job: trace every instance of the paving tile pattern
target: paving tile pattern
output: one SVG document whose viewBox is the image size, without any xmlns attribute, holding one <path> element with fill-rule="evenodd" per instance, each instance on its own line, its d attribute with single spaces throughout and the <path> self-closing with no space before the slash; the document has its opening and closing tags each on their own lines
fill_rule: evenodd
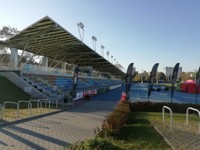
<svg viewBox="0 0 200 150">
<path fill-rule="evenodd" d="M 0 128 L 0 149 L 3 150 L 34 150 L 32 149 L 39 150 L 63 150 L 65 146 L 66 148 L 78 141 L 80 141 L 94 137 L 94 130 L 100 127 L 107 114 L 112 111 L 116 104 L 116 102 L 112 101 L 91 101 L 77 107 L 71 109 L 54 114 L 47 116 L 36 118 L 30 120 L 26 120 L 21 122 L 10 124 Z"/>
<path fill-rule="evenodd" d="M 151 120 L 151 122 L 159 133 L 160 133 L 172 148 L 172 149 L 177 150 L 200 150 L 200 136 L 198 124 L 199 123 L 186 126 L 186 124 L 184 123 L 180 124 L 176 123 L 173 123 L 173 128 L 174 129 L 170 130 L 170 124 L 169 122 L 165 122 L 164 125 L 161 120 L 159 122 L 158 120 L 156 121 Z"/>
</svg>

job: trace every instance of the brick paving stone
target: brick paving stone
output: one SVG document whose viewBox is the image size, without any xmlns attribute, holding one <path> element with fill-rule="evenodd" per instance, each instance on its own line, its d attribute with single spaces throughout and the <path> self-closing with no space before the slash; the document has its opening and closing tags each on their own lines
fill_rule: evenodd
<svg viewBox="0 0 200 150">
<path fill-rule="evenodd" d="M 162 123 L 162 120 L 158 121 L 155 121 L 151 120 L 151 122 L 157 130 L 164 138 L 172 148 L 172 149 L 177 150 L 200 150 L 200 135 L 198 132 L 198 126 L 194 125 L 191 125 L 187 126 L 184 124 L 180 124 L 174 123 L 173 125 L 173 129 L 174 130 L 170 131 L 170 127 L 169 122 L 165 122 L 165 124 Z"/>
<path fill-rule="evenodd" d="M 13 150 L 34 150 L 32 149 L 39 150 L 61 150 L 65 148 L 63 147 L 68 147 L 78 141 L 82 141 L 94 137 L 94 130 L 99 127 L 100 127 L 107 114 L 112 111 L 117 103 L 116 101 L 90 101 L 85 103 L 79 107 L 76 107 L 69 110 L 63 111 L 58 113 L 29 120 L 25 120 L 21 122 L 12 123 L 0 128 L 0 150 L 8 150 L 6 149 Z"/>
</svg>

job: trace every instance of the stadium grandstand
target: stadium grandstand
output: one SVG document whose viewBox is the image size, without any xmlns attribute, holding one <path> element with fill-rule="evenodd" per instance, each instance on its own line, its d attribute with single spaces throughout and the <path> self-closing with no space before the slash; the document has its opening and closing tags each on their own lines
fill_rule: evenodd
<svg viewBox="0 0 200 150">
<path fill-rule="evenodd" d="M 122 85 L 121 77 L 126 75 L 120 68 L 118 64 L 114 65 L 107 60 L 70 33 L 49 17 L 46 16 L 8 39 L 0 41 L 0 47 L 5 47 L 10 48 L 11 51 L 8 63 L 1 63 L 0 68 L 0 75 L 4 76 L 34 98 L 54 98 L 57 100 L 63 100 L 65 94 L 71 92 L 73 87 L 73 77 L 76 66 L 79 66 L 78 78 L 77 91 L 75 99 L 80 99 L 87 95 L 92 95 L 119 87 Z M 28 61 L 35 56 L 40 56 L 42 59 L 41 64 L 33 64 Z M 22 56 L 24 52 L 32 53 L 25 63 L 19 55 L 19 50 L 22 51 Z"/>
</svg>

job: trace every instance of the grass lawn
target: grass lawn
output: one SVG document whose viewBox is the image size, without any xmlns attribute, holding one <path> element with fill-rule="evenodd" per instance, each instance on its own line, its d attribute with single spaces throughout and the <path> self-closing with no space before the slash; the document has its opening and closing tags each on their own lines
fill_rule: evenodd
<svg viewBox="0 0 200 150">
<path fill-rule="evenodd" d="M 155 116 L 158 118 L 160 117 L 160 113 L 156 113 L 138 112 L 130 112 L 129 114 L 127 123 L 118 134 L 101 138 L 101 137 L 98 136 L 94 139 L 90 140 L 80 143 L 76 144 L 72 147 L 69 149 L 74 150 L 82 150 L 80 149 L 89 150 L 102 150 L 106 149 L 113 150 L 171 150 L 171 147 L 166 143 L 162 137 L 154 128 L 148 119 Z"/>
<path fill-rule="evenodd" d="M 0 76 L 0 103 L 3 103 L 5 101 L 11 101 L 15 102 L 19 100 L 28 100 L 30 99 L 30 95 L 26 93 L 11 82 L 6 78 L 2 76 Z"/>
<path fill-rule="evenodd" d="M 133 112 L 131 112 L 129 115 L 128 121 L 126 126 L 122 129 L 119 141 L 118 145 L 119 144 L 124 149 L 131 150 L 129 149 L 142 150 L 167 150 L 171 149 L 169 146 L 160 135 L 154 128 L 148 119 L 153 116 L 152 115 L 151 113 Z M 158 112 L 156 116 L 159 117 L 160 115 Z"/>
</svg>

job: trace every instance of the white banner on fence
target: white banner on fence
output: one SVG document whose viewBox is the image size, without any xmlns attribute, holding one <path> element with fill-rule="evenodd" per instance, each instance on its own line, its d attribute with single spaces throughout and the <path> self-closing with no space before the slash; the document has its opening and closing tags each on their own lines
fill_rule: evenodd
<svg viewBox="0 0 200 150">
<path fill-rule="evenodd" d="M 76 98 L 72 99 L 74 100 L 77 100 L 83 98 L 83 92 L 77 92 L 76 94 Z"/>
</svg>

